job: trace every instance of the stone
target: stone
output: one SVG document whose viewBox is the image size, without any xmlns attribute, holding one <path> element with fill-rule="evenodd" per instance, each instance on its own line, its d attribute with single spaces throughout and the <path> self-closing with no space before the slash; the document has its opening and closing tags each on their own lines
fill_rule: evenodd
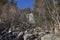
<svg viewBox="0 0 60 40">
<path fill-rule="evenodd" d="M 58 36 L 54 34 L 46 34 L 45 36 L 41 37 L 41 40 L 60 40 L 60 36 Z"/>
</svg>

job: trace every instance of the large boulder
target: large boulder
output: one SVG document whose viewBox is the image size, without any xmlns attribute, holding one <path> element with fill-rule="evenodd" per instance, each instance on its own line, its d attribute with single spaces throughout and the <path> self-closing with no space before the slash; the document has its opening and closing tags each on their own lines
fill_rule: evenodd
<svg viewBox="0 0 60 40">
<path fill-rule="evenodd" d="M 60 40 L 60 36 L 53 34 L 48 34 L 42 37 L 41 36 L 41 40 Z"/>
</svg>

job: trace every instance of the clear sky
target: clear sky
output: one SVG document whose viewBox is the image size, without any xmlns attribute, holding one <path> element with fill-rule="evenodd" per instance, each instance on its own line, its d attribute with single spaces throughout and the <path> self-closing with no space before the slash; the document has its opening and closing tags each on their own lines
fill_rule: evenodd
<svg viewBox="0 0 60 40">
<path fill-rule="evenodd" d="M 21 9 L 29 8 L 33 9 L 34 7 L 34 0 L 15 0 L 15 2 L 16 2 L 18 7 Z"/>
</svg>

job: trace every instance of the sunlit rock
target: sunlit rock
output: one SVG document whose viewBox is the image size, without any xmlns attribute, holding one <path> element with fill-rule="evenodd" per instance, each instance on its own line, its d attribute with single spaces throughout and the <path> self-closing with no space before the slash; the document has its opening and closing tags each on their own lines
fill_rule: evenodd
<svg viewBox="0 0 60 40">
<path fill-rule="evenodd" d="M 41 37 L 41 40 L 60 40 L 60 36 L 59 36 L 52 34 L 46 34 L 45 36 Z"/>
<path fill-rule="evenodd" d="M 28 37 L 32 35 L 33 34 L 25 34 L 24 36 L 24 40 L 27 40 Z"/>
</svg>

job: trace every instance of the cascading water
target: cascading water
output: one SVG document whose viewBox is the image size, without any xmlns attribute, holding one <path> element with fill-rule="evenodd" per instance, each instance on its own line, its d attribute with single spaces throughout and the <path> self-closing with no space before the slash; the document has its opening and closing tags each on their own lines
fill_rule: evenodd
<svg viewBox="0 0 60 40">
<path fill-rule="evenodd" d="M 31 14 L 27 14 L 26 16 L 29 23 L 35 23 L 34 17 L 33 13 L 29 13 Z"/>
</svg>

